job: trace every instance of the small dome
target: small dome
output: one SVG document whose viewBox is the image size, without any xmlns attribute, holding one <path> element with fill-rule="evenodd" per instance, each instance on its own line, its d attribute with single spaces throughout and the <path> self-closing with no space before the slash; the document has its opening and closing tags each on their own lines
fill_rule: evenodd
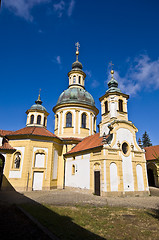
<svg viewBox="0 0 159 240">
<path fill-rule="evenodd" d="M 30 110 L 35 110 L 46 111 L 47 112 L 46 108 L 43 106 L 42 105 L 41 97 L 40 96 L 40 92 L 37 100 L 36 100 L 34 105 L 31 106 Z"/>
<path fill-rule="evenodd" d="M 89 93 L 84 89 L 73 87 L 75 88 L 69 88 L 63 92 L 61 94 L 57 102 L 57 105 L 67 103 L 80 103 L 89 105 L 94 107 L 95 105 L 94 99 L 93 98 L 91 94 Z"/>
<path fill-rule="evenodd" d="M 108 83 L 108 87 L 109 87 L 107 91 L 105 92 L 121 92 L 121 91 L 118 87 L 118 82 L 114 77 L 112 73 L 112 76 L 109 82 Z M 114 71 L 113 72 L 114 74 Z"/>
<path fill-rule="evenodd" d="M 31 106 L 30 110 L 36 110 L 47 111 L 45 107 L 39 104 L 35 104 Z"/>
<path fill-rule="evenodd" d="M 75 61 L 72 65 L 72 69 L 78 69 L 78 67 L 81 71 L 83 67 L 82 65 L 79 61 Z"/>
</svg>

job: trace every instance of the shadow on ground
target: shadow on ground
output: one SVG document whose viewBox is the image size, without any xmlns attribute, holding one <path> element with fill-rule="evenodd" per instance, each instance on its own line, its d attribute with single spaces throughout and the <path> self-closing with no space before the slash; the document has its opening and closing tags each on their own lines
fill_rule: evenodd
<svg viewBox="0 0 159 240">
<path fill-rule="evenodd" d="M 17 192 L 13 188 L 9 191 L 0 191 L 0 238 L 1 240 L 8 239 L 6 240 L 13 239 L 19 240 L 25 239 L 29 240 L 30 239 L 36 239 L 40 240 L 51 239 L 63 239 L 67 239 L 71 240 L 76 239 L 82 240 L 81 239 L 95 240 L 96 239 L 103 240 L 105 239 L 81 227 L 73 222 L 73 220 L 69 217 L 59 215 L 46 207 L 40 204 Z M 37 209 L 36 216 L 37 214 L 39 219 L 43 226 L 47 227 L 55 236 L 56 232 L 56 237 L 50 237 L 47 233 L 42 230 L 25 215 L 19 208 L 20 205 L 25 211 L 29 209 Z M 48 218 L 50 226 L 48 225 Z"/>
</svg>

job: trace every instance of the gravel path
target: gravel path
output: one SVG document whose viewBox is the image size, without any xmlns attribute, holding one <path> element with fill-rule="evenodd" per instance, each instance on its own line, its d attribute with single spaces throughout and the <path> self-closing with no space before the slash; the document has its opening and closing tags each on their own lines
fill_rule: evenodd
<svg viewBox="0 0 159 240">
<path fill-rule="evenodd" d="M 103 197 L 97 196 L 87 193 L 87 192 L 76 189 L 77 190 L 70 190 L 66 189 L 62 190 L 40 191 L 29 192 L 21 193 L 22 194 L 15 192 L 0 192 L 0 201 L 6 203 L 10 203 L 10 204 L 14 203 L 35 202 L 54 205 L 70 205 L 85 204 L 89 204 L 99 206 L 106 206 L 104 205 L 113 206 L 118 206 L 131 207 L 140 208 L 159 209 L 159 189 L 153 188 L 150 189 L 152 196 L 142 197 Z"/>
</svg>

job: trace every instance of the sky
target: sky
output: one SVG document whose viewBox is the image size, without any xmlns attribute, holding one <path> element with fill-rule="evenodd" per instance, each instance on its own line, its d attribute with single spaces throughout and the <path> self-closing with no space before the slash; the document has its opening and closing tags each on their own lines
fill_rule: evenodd
<svg viewBox="0 0 159 240">
<path fill-rule="evenodd" d="M 51 109 L 55 106 L 59 96 L 68 86 L 68 79 L 67 74 L 71 69 L 72 64 L 75 60 L 75 44 L 78 40 L 80 44 L 79 55 L 79 60 L 83 65 L 83 70 L 87 75 L 85 83 L 86 90 L 91 93 L 95 100 L 96 106 L 100 111 L 100 103 L 99 98 L 104 95 L 107 88 L 107 83 L 110 78 L 110 63 L 112 60 L 116 79 L 122 92 L 130 95 L 128 102 L 128 117 L 138 129 L 137 138 L 141 137 L 146 130 L 154 146 L 159 144 L 159 129 L 158 125 L 159 113 L 159 35 L 158 27 L 159 25 L 159 13 L 158 15 L 159 4 L 159 0 L 116 0 L 112 1 L 102 0 L 18 0 L 2 0 L 2 5 L 0 11 L 0 75 L 1 89 L 0 94 L 1 98 L 0 103 L 0 129 L 7 130 L 16 130 L 25 127 L 27 114 L 25 112 L 33 105 L 38 96 L 39 90 L 41 88 L 41 98 L 45 107 L 50 114 L 48 118 L 48 130 L 54 132 L 54 115 Z M 100 121 L 101 117 L 101 112 L 98 113 L 97 125 Z"/>
</svg>

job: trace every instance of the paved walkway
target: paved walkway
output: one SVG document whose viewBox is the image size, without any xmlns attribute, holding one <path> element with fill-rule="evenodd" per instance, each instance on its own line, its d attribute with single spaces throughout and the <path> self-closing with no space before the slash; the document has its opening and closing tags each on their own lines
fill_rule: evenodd
<svg viewBox="0 0 159 240">
<path fill-rule="evenodd" d="M 87 192 L 76 189 L 77 190 L 66 190 L 68 189 L 60 190 L 42 191 L 26 192 L 22 193 L 12 192 L 0 192 L 0 201 L 6 203 L 10 203 L 10 204 L 14 203 L 35 202 L 54 205 L 68 205 L 85 204 L 89 204 L 99 206 L 106 206 L 104 205 L 113 206 L 118 206 L 131 207 L 140 208 L 159 209 L 159 189 L 154 188 L 150 188 L 151 192 L 152 192 L 152 196 L 142 197 L 103 197 L 97 196 L 87 193 Z"/>
</svg>

